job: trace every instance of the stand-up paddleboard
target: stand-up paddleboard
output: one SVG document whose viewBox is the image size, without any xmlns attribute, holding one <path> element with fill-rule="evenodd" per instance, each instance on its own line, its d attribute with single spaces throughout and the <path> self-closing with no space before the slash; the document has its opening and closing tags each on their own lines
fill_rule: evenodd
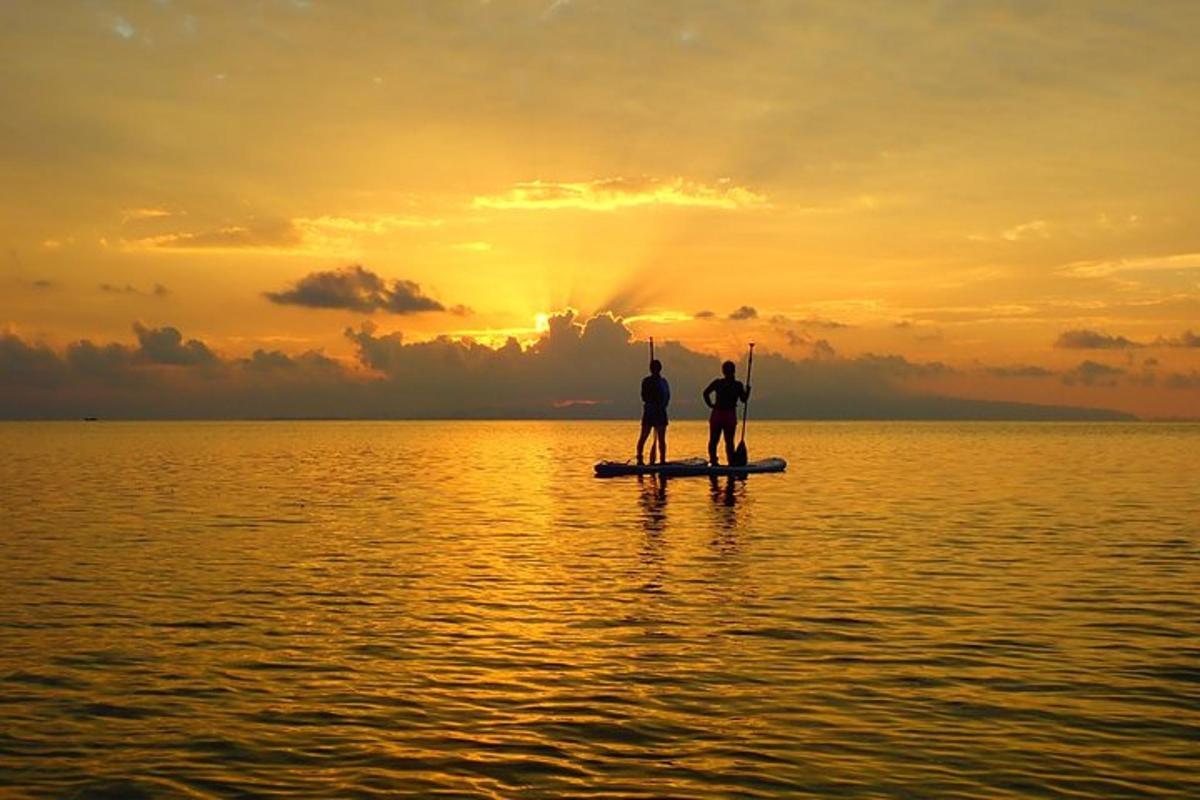
<svg viewBox="0 0 1200 800">
<path fill-rule="evenodd" d="M 634 475 L 660 475 L 672 477 L 709 476 L 736 476 L 756 473 L 783 472 L 787 465 L 783 458 L 769 458 L 751 462 L 741 466 L 712 466 L 703 458 L 694 458 L 684 460 L 642 465 L 626 462 L 603 461 L 595 465 L 595 476 L 603 478 Z"/>
</svg>

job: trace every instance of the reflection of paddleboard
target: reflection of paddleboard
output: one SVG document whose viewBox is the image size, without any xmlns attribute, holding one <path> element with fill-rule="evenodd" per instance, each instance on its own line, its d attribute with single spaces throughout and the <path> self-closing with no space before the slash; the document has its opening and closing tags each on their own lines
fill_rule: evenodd
<svg viewBox="0 0 1200 800">
<path fill-rule="evenodd" d="M 596 477 L 612 477 L 630 475 L 649 475 L 653 474 L 676 477 L 732 475 L 736 476 L 754 473 L 781 472 L 786 469 L 786 461 L 781 458 L 769 458 L 751 462 L 741 466 L 710 466 L 707 461 L 701 458 L 693 458 L 680 461 L 669 461 L 661 464 L 647 465 L 640 465 L 623 462 L 602 461 L 594 466 Z"/>
</svg>

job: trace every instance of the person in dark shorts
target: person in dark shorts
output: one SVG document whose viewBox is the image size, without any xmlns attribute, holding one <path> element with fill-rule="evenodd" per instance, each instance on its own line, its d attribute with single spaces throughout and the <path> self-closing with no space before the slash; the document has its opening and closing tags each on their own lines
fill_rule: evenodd
<svg viewBox="0 0 1200 800">
<path fill-rule="evenodd" d="M 640 436 L 637 445 L 637 464 L 642 465 L 644 461 L 643 455 L 645 443 L 652 429 L 656 435 L 659 463 L 667 461 L 666 429 L 668 424 L 667 409 L 670 399 L 670 389 L 667 380 L 661 375 L 662 365 L 659 360 L 655 359 L 650 362 L 650 374 L 645 377 L 641 384 L 641 398 L 643 402 L 643 411 Z"/>
<path fill-rule="evenodd" d="M 749 398 L 750 387 L 735 379 L 735 364 L 731 361 L 725 361 L 722 365 L 723 377 L 713 381 L 704 389 L 703 396 L 705 404 L 712 409 L 709 422 L 710 428 L 708 451 L 710 462 L 714 467 L 718 465 L 716 450 L 719 439 L 724 437 L 727 460 L 732 466 L 735 451 L 734 440 L 737 424 L 737 404 L 739 400 L 745 403 Z"/>
</svg>

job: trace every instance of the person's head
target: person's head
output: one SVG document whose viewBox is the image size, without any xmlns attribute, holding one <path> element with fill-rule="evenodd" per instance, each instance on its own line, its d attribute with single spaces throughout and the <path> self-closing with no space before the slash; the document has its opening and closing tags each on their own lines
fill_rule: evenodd
<svg viewBox="0 0 1200 800">
<path fill-rule="evenodd" d="M 658 359 L 654 359 L 650 361 L 649 367 L 651 373 L 657 375 L 661 373 L 662 367 L 661 363 Z"/>
<path fill-rule="evenodd" d="M 734 378 L 736 368 L 734 362 L 730 361 L 724 361 L 721 367 L 723 375 L 727 378 Z"/>
</svg>

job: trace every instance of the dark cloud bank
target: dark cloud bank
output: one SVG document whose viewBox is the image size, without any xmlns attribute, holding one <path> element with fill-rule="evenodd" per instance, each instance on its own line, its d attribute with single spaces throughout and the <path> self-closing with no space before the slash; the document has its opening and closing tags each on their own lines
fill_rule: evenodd
<svg viewBox="0 0 1200 800">
<path fill-rule="evenodd" d="M 635 418 L 639 412 L 637 385 L 645 369 L 645 349 L 619 320 L 602 314 L 582 323 L 569 313 L 552 317 L 549 332 L 524 351 L 513 339 L 499 349 L 445 339 L 409 344 L 397 333 L 382 335 L 369 323 L 345 332 L 357 349 L 358 365 L 347 365 L 314 351 L 296 355 L 259 350 L 247 358 L 222 358 L 202 341 L 185 338 L 176 328 L 135 326 L 136 345 L 76 342 L 60 353 L 12 334 L 0 335 L 0 415 L 9 418 L 313 418 Z M 972 400 L 912 393 L 904 388 L 909 380 L 952 372 L 945 365 L 915 363 L 898 356 L 834 357 L 826 351 L 798 361 L 767 353 L 755 358 L 753 413 L 761 418 L 874 419 L 1120 419 L 1129 415 L 1109 411 Z M 719 372 L 719 360 L 668 341 L 658 349 L 674 388 L 673 410 L 675 418 L 700 418 L 705 412 L 698 393 Z"/>
</svg>

